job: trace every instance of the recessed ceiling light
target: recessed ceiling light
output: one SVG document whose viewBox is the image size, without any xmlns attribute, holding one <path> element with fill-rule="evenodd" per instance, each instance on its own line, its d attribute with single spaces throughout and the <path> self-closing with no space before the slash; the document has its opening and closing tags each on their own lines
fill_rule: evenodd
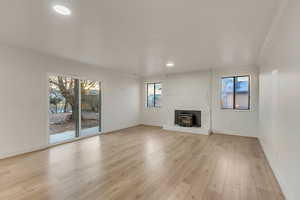
<svg viewBox="0 0 300 200">
<path fill-rule="evenodd" d="M 175 66 L 176 65 L 172 62 L 168 62 L 166 65 L 166 67 L 171 68 Z"/>
<path fill-rule="evenodd" d="M 71 11 L 68 7 L 61 5 L 54 5 L 53 8 L 56 12 L 62 15 L 68 16 L 66 15 L 71 15 Z"/>
</svg>

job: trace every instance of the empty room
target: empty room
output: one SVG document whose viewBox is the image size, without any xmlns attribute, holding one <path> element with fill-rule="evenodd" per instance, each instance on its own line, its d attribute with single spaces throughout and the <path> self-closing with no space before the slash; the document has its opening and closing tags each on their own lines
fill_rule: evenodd
<svg viewBox="0 0 300 200">
<path fill-rule="evenodd" d="M 67 0 L 1 0 L 0 6 L 0 200 L 296 200 L 300 199 L 300 89 L 300 0 L 294 0 Z"/>
</svg>

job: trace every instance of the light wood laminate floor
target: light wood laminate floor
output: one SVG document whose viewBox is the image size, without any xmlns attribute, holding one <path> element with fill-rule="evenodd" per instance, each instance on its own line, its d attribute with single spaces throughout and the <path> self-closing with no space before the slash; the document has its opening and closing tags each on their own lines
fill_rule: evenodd
<svg viewBox="0 0 300 200">
<path fill-rule="evenodd" d="M 217 135 L 207 136 L 165 131 L 155 127 L 138 126 L 109 134 L 90 138 L 75 142 L 58 146 L 42 151 L 32 153 L 0 161 L 0 200 L 7 200 L 133 200 L 137 199 L 150 200 L 282 200 L 283 198 L 278 185 L 260 147 L 257 139 L 233 136 Z"/>
</svg>

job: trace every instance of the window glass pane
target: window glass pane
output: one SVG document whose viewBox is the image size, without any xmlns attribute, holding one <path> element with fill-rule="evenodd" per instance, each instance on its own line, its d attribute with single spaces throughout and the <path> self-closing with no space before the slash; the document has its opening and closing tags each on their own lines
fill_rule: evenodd
<svg viewBox="0 0 300 200">
<path fill-rule="evenodd" d="M 243 77 L 236 77 L 235 90 L 236 90 L 235 101 L 235 108 L 238 109 L 249 109 L 249 76 L 245 76 Z"/>
<path fill-rule="evenodd" d="M 155 84 L 155 105 L 156 107 L 160 107 L 161 105 L 162 90 L 161 84 L 159 83 L 157 84 Z"/>
<path fill-rule="evenodd" d="M 154 107 L 154 84 L 147 84 L 147 106 L 150 107 Z"/>
<path fill-rule="evenodd" d="M 98 81 L 83 80 L 82 79 L 80 83 L 81 89 L 81 135 L 83 136 L 91 134 L 95 134 L 99 132 L 99 122 L 100 100 L 100 85 Z"/>
<path fill-rule="evenodd" d="M 76 123 L 76 108 L 75 88 L 76 80 L 71 78 L 60 76 L 50 76 L 49 79 L 49 123 L 50 143 L 55 143 L 71 139 L 75 137 Z"/>
<path fill-rule="evenodd" d="M 233 109 L 234 91 L 234 78 L 232 77 L 228 78 L 222 78 L 221 95 L 221 107 L 224 109 Z"/>
</svg>

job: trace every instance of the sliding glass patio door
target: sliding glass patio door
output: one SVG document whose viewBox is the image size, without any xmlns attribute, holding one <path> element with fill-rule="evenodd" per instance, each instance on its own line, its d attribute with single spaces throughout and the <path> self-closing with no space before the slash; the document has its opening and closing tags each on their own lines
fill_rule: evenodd
<svg viewBox="0 0 300 200">
<path fill-rule="evenodd" d="M 80 116 L 81 121 L 80 126 L 81 124 L 81 133 L 80 131 L 81 136 L 92 135 L 90 134 L 95 134 L 101 131 L 101 118 L 100 120 L 101 101 L 100 82 L 96 81 L 86 80 L 81 80 L 80 84 L 81 92 L 80 91 L 81 97 L 81 108 L 80 112 L 81 118 Z"/>
<path fill-rule="evenodd" d="M 50 144 L 59 143 L 65 141 L 74 139 L 78 137 L 96 134 L 101 132 L 101 85 L 99 81 L 83 80 L 65 76 L 49 76 L 49 140 Z"/>
</svg>

